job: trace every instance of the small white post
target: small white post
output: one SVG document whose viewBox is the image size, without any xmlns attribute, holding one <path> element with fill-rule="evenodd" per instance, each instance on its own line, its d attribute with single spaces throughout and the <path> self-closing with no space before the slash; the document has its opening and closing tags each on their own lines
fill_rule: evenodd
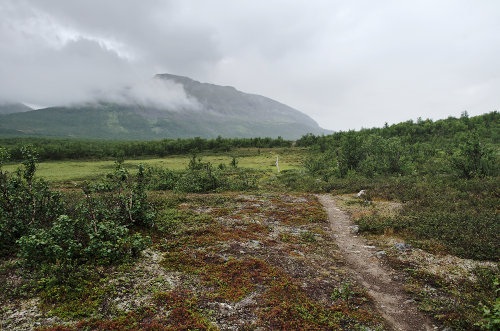
<svg viewBox="0 0 500 331">
<path fill-rule="evenodd" d="M 279 158 L 277 155 L 276 162 L 277 172 L 279 173 L 280 172 L 279 163 Z"/>
</svg>

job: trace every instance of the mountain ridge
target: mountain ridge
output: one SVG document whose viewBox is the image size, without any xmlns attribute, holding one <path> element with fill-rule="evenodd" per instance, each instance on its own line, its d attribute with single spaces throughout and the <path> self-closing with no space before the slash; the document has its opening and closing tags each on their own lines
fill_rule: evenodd
<svg viewBox="0 0 500 331">
<path fill-rule="evenodd" d="M 24 112 L 0 115 L 0 136 L 27 136 L 146 140 L 168 138 L 186 138 L 191 137 L 214 138 L 218 136 L 240 138 L 259 137 L 282 137 L 286 139 L 296 139 L 307 133 L 320 134 L 330 132 L 323 129 L 310 117 L 291 107 L 264 96 L 242 92 L 233 87 L 199 82 L 188 77 L 168 74 L 157 74 L 154 79 L 162 81 L 166 80 L 182 86 L 187 97 L 195 101 L 196 107 L 177 109 L 172 106 L 162 106 L 137 103 L 122 104 L 102 101 L 71 106 L 51 107 Z"/>
<path fill-rule="evenodd" d="M 29 111 L 33 110 L 32 108 L 22 103 L 0 103 L 0 115 L 4 115 Z"/>
</svg>

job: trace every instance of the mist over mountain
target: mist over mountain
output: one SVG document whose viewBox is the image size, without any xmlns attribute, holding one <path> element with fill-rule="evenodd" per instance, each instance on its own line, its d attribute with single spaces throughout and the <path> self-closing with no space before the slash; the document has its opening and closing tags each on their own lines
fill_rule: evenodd
<svg viewBox="0 0 500 331">
<path fill-rule="evenodd" d="M 211 138 L 219 136 L 228 137 L 276 137 L 281 136 L 286 139 L 295 139 L 307 133 L 320 134 L 329 132 L 319 127 L 313 119 L 297 110 L 266 97 L 242 92 L 232 87 L 199 82 L 187 77 L 165 74 L 158 74 L 150 81 L 114 91 L 101 92 L 94 101 L 77 105 L 52 107 L 29 111 L 23 110 L 0 113 L 0 136 L 32 136 L 146 140 L 151 139 L 196 137 Z"/>
<path fill-rule="evenodd" d="M 0 103 L 0 115 L 16 113 L 24 112 L 32 110 L 33 109 L 24 104 L 20 103 Z"/>
</svg>

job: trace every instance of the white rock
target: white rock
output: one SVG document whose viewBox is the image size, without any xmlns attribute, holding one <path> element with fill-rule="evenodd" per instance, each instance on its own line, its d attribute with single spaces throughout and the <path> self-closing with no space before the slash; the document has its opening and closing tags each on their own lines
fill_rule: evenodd
<svg viewBox="0 0 500 331">
<path fill-rule="evenodd" d="M 361 197 L 365 195 L 366 193 L 366 191 L 364 190 L 362 190 L 358 192 L 356 196 L 359 197 Z"/>
</svg>

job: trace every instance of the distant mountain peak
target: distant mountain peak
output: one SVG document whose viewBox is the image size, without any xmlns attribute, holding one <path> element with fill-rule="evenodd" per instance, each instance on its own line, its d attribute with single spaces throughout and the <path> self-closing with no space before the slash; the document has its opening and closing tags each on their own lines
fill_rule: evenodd
<svg viewBox="0 0 500 331">
<path fill-rule="evenodd" d="M 170 80 L 181 83 L 187 82 L 191 82 L 202 83 L 191 78 L 186 76 L 175 75 L 173 74 L 163 73 L 161 74 L 157 74 L 153 77 L 156 79 L 165 79 Z"/>
<path fill-rule="evenodd" d="M 167 80 L 182 85 L 188 100 L 196 100 L 196 107 L 182 107 L 182 103 L 159 105 L 136 104 L 93 103 L 64 107 L 53 107 L 15 114 L 3 115 L 0 124 L 0 135 L 23 135 L 119 139 L 149 139 L 198 137 L 210 138 L 219 136 L 228 137 L 276 137 L 281 136 L 286 139 L 295 139 L 307 133 L 320 134 L 329 132 L 319 127 L 316 122 L 304 113 L 272 99 L 260 95 L 244 93 L 231 86 L 223 86 L 207 83 L 202 83 L 188 77 L 170 74 L 158 74 L 153 78 Z M 160 89 L 154 93 L 168 93 L 173 91 Z M 173 85 L 165 84 L 165 88 L 176 89 Z"/>
</svg>

